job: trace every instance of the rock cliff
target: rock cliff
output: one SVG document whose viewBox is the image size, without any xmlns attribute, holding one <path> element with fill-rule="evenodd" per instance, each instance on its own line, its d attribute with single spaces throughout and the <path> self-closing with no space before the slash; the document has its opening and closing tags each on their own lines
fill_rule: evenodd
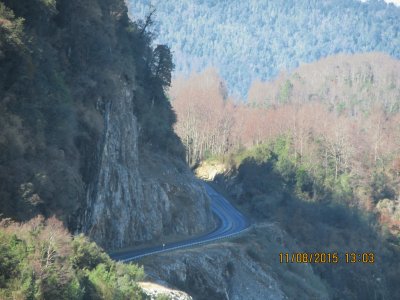
<svg viewBox="0 0 400 300">
<path fill-rule="evenodd" d="M 138 145 L 139 131 L 137 118 L 134 113 L 133 88 L 123 83 L 120 92 L 109 102 L 105 105 L 103 138 L 98 147 L 97 173 L 88 188 L 86 209 L 82 221 L 82 230 L 105 248 L 112 249 L 136 245 L 142 242 L 158 240 L 161 236 L 165 240 L 171 234 L 184 236 L 201 233 L 213 229 L 214 221 L 210 208 L 209 199 L 203 188 L 197 181 L 183 162 L 176 158 L 170 157 L 164 153 L 143 149 Z"/>
</svg>

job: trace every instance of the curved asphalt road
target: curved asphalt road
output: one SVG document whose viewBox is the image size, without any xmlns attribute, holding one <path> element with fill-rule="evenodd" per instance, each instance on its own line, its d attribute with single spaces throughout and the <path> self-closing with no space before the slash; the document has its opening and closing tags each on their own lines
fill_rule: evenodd
<svg viewBox="0 0 400 300">
<path fill-rule="evenodd" d="M 217 217 L 219 219 L 218 226 L 215 230 L 202 236 L 168 244 L 146 248 L 146 249 L 135 250 L 119 253 L 112 254 L 110 255 L 113 259 L 124 262 L 129 262 L 146 256 L 184 248 L 187 248 L 233 236 L 238 234 L 244 231 L 248 228 L 249 224 L 243 215 L 238 211 L 221 195 L 208 185 L 204 183 L 204 186 L 211 200 L 211 207 L 213 212 Z"/>
</svg>

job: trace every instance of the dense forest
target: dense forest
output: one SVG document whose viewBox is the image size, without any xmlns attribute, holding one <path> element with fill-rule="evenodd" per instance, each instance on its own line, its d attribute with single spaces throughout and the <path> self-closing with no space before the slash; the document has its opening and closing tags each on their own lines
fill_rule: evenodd
<svg viewBox="0 0 400 300">
<path fill-rule="evenodd" d="M 268 83 L 254 82 L 249 93 L 252 100 L 245 104 L 230 99 L 224 84 L 215 70 L 209 69 L 201 73 L 192 75 L 188 78 L 176 78 L 169 93 L 178 116 L 176 130 L 187 148 L 187 161 L 193 166 L 206 158 L 223 157 L 229 163 L 231 155 L 278 139 L 285 155 L 282 167 L 288 175 L 297 179 L 297 192 L 304 198 L 314 201 L 333 199 L 350 207 L 356 207 L 369 211 L 378 211 L 380 219 L 390 232 L 398 234 L 400 208 L 398 203 L 400 175 L 399 105 L 400 87 L 400 62 L 382 53 L 333 56 L 312 64 L 301 66 L 289 75 L 282 75 L 274 81 Z"/>
<path fill-rule="evenodd" d="M 376 51 L 381 51 L 400 59 L 400 8 L 380 0 L 373 0 L 362 2 L 355 0 L 340 0 L 318 1 L 301 0 L 279 1 L 238 1 L 188 0 L 181 1 L 171 0 L 159 1 L 141 0 L 139 1 L 129 1 L 130 14 L 135 18 L 142 18 L 154 8 L 156 10 L 154 27 L 159 33 L 158 42 L 168 44 L 174 52 L 176 71 L 188 74 L 193 71 L 201 71 L 209 65 L 219 69 L 232 94 L 245 96 L 252 81 L 256 79 L 264 80 L 271 79 L 283 70 L 291 70 L 304 62 L 311 62 L 336 53 L 354 53 Z"/>
</svg>

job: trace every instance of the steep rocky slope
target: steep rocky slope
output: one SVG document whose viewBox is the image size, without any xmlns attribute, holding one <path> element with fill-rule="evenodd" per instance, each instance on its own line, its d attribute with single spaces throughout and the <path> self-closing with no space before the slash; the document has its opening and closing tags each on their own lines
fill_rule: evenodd
<svg viewBox="0 0 400 300">
<path fill-rule="evenodd" d="M 214 222 L 210 211 L 209 200 L 200 184 L 196 180 L 182 161 L 153 151 L 146 150 L 139 153 L 138 138 L 139 134 L 137 119 L 133 112 L 132 91 L 126 86 L 121 91 L 117 100 L 109 103 L 105 111 L 104 139 L 100 146 L 100 155 L 97 175 L 94 181 L 90 183 L 87 199 L 87 206 L 82 223 L 82 229 L 86 232 L 96 241 L 109 248 L 117 248 L 125 246 L 131 246 L 144 241 L 156 240 L 162 236 L 165 240 L 168 234 L 190 235 L 202 232 L 213 227 Z"/>
<path fill-rule="evenodd" d="M 280 264 L 279 259 L 279 252 L 302 251 L 294 240 L 277 226 L 270 223 L 262 223 L 253 227 L 250 232 L 237 239 L 186 251 L 178 251 L 174 253 L 165 254 L 143 260 L 146 273 L 159 280 L 163 280 L 189 293 L 195 299 L 321 299 L 330 299 L 327 289 L 323 281 L 315 275 L 313 269 L 308 264 Z"/>
</svg>

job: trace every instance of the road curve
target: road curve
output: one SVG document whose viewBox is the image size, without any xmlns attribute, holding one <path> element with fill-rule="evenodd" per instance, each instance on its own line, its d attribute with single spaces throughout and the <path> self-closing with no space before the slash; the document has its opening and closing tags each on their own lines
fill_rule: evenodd
<svg viewBox="0 0 400 300">
<path fill-rule="evenodd" d="M 199 237 L 191 238 L 181 241 L 163 245 L 155 246 L 143 249 L 109 254 L 112 259 L 124 262 L 129 262 L 147 256 L 180 249 L 192 247 L 198 245 L 207 243 L 234 236 L 244 231 L 248 228 L 249 224 L 245 217 L 235 208 L 230 203 L 230 202 L 208 185 L 204 183 L 205 189 L 211 200 L 211 209 L 218 219 L 218 225 L 216 229 Z"/>
</svg>

